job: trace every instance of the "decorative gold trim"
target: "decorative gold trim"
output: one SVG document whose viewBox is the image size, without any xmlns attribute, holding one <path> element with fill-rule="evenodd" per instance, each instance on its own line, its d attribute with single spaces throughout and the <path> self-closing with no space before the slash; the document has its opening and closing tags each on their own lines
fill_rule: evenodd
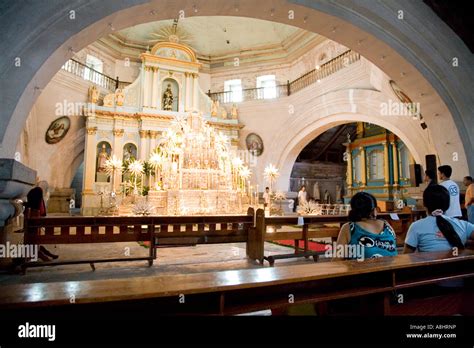
<svg viewBox="0 0 474 348">
<path fill-rule="evenodd" d="M 178 66 L 188 68 L 200 69 L 202 66 L 202 64 L 198 62 L 193 62 L 183 61 L 171 58 L 168 58 L 150 55 L 145 53 L 141 53 L 140 57 L 143 61 L 145 64 L 145 66 L 150 66 L 149 64 L 155 63 L 158 64 L 165 64 L 174 66 Z"/>
<path fill-rule="evenodd" d="M 95 135 L 97 131 L 98 128 L 96 127 L 89 127 L 85 130 L 87 130 L 87 134 L 90 135 Z"/>
<path fill-rule="evenodd" d="M 114 136 L 118 137 L 122 137 L 124 133 L 124 129 L 114 129 L 113 132 Z"/>
<path fill-rule="evenodd" d="M 150 130 L 149 133 L 151 139 L 155 139 L 159 136 L 161 132 L 157 131 Z"/>
<path fill-rule="evenodd" d="M 149 137 L 149 131 L 145 130 L 140 130 L 139 132 L 140 138 L 145 138 Z"/>
<path fill-rule="evenodd" d="M 151 50 L 151 55 L 156 56 L 156 53 L 159 48 L 168 48 L 177 49 L 186 52 L 191 60 L 191 62 L 197 62 L 197 58 L 195 52 L 189 47 L 182 44 L 170 42 L 159 42 L 153 46 Z M 180 61 L 178 59 L 174 59 L 172 60 L 176 60 Z"/>
</svg>

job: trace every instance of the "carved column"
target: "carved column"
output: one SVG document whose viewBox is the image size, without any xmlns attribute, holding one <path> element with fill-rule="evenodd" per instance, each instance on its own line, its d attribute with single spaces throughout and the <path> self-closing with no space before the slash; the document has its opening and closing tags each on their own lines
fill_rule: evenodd
<svg viewBox="0 0 474 348">
<path fill-rule="evenodd" d="M 152 75 L 152 96 L 151 105 L 153 108 L 157 108 L 158 106 L 158 99 L 159 82 L 158 80 L 159 70 L 157 67 L 153 67 L 152 70 L 153 70 Z"/>
<path fill-rule="evenodd" d="M 360 147 L 359 150 L 360 150 L 361 162 L 360 160 L 361 166 L 361 177 L 362 187 L 365 187 L 367 183 L 367 178 L 366 159 L 366 152 L 364 147 Z"/>
<path fill-rule="evenodd" d="M 96 166 L 97 158 L 97 150 L 96 137 L 97 127 L 87 127 L 86 130 L 87 134 L 85 144 L 85 160 L 86 160 L 84 168 L 83 185 L 83 195 L 88 194 L 94 194 L 94 189 L 95 175 L 97 170 Z"/>
<path fill-rule="evenodd" d="M 149 132 L 146 130 L 141 130 L 139 131 L 140 137 L 140 142 L 139 155 L 139 159 L 143 160 L 143 161 L 147 160 L 148 154 L 148 142 L 147 140 L 149 136 Z"/>
<path fill-rule="evenodd" d="M 398 186 L 399 184 L 399 167 L 398 154 L 398 150 L 396 142 L 391 142 L 393 157 L 393 168 L 394 186 Z"/>
<path fill-rule="evenodd" d="M 198 91 L 199 93 L 198 75 L 197 72 L 192 74 L 193 78 L 193 109 L 195 110 L 199 110 L 199 96 Z"/>
<path fill-rule="evenodd" d="M 185 72 L 185 111 L 190 111 L 188 110 L 192 109 L 192 103 L 191 99 L 192 99 L 191 93 L 192 89 L 192 85 L 191 73 Z"/>
<path fill-rule="evenodd" d="M 115 155 L 116 158 L 122 160 L 123 158 L 123 141 L 124 129 L 114 129 L 113 131 L 114 137 L 113 144 L 112 155 Z M 121 180 L 121 174 L 119 173 L 115 173 L 115 191 L 116 189 L 117 191 L 120 186 Z"/>
<path fill-rule="evenodd" d="M 145 71 L 144 91 L 144 99 L 143 106 L 145 107 L 149 107 L 151 106 L 150 102 L 151 96 L 151 79 L 152 75 L 150 69 L 150 67 L 145 66 L 144 72 Z"/>
<path fill-rule="evenodd" d="M 149 132 L 150 140 L 150 147 L 149 151 L 150 153 L 154 151 L 156 146 L 156 140 L 159 134 L 159 132 L 158 131 L 154 131 L 150 130 Z"/>
<path fill-rule="evenodd" d="M 346 155 L 347 165 L 347 177 L 346 182 L 349 190 L 350 189 L 351 189 L 353 184 L 352 163 L 352 156 L 350 146 L 349 144 L 346 145 L 346 149 L 347 157 Z"/>
<path fill-rule="evenodd" d="M 384 150 L 384 184 L 385 186 L 389 186 L 390 182 L 389 160 L 389 152 L 388 143 L 386 140 L 383 144 Z"/>
</svg>

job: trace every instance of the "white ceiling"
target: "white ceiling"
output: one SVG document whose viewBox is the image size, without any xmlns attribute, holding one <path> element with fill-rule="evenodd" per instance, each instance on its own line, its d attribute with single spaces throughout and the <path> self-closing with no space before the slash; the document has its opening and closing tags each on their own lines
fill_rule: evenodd
<svg viewBox="0 0 474 348">
<path fill-rule="evenodd" d="M 305 31 L 295 27 L 263 20 L 240 17 L 211 16 L 213 17 L 190 17 L 179 20 L 177 31 L 182 43 L 191 46 L 199 56 L 215 57 L 228 55 L 237 52 L 243 53 L 247 51 L 259 49 L 273 49 L 284 48 L 284 43 Z M 124 44 L 146 46 L 152 47 L 157 41 L 169 41 L 164 39 L 167 35 L 163 35 L 159 38 L 157 34 L 170 31 L 174 20 L 167 20 L 142 24 L 119 31 L 111 36 L 120 40 Z"/>
</svg>

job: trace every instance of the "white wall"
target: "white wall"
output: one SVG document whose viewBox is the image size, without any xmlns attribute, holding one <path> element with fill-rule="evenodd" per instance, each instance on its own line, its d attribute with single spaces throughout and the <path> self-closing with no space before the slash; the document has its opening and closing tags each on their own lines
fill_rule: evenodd
<svg viewBox="0 0 474 348">
<path fill-rule="evenodd" d="M 71 102 L 80 107 L 82 103 L 86 103 L 89 83 L 66 72 L 60 71 L 46 87 L 42 92 L 31 111 L 17 146 L 17 151 L 21 153 L 22 163 L 37 170 L 38 179 L 47 181 L 51 188 L 69 188 L 76 170 L 82 161 L 84 146 L 84 128 L 85 124 L 84 117 L 75 114 L 68 114 L 68 109 L 64 110 L 71 120 L 71 126 L 64 139 L 55 144 L 48 144 L 45 140 L 45 134 L 52 121 L 64 115 L 58 104 L 69 106 Z"/>
</svg>

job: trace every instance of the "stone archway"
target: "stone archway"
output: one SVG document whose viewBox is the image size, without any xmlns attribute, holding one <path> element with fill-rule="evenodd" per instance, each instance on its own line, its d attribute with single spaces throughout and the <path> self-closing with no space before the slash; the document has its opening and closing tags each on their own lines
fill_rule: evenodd
<svg viewBox="0 0 474 348">
<path fill-rule="evenodd" d="M 350 100 L 346 89 L 324 95 L 325 102 L 315 102 L 313 107 L 308 108 L 290 121 L 285 122 L 285 129 L 275 135 L 269 147 L 271 151 L 265 159 L 266 163 L 274 163 L 281 171 L 276 185 L 279 190 L 286 191 L 293 166 L 298 155 L 307 144 L 321 134 L 333 127 L 347 123 L 361 121 L 376 124 L 389 130 L 396 135 L 405 143 L 417 163 L 423 164 L 425 155 L 438 152 L 430 140 L 430 135 L 415 122 L 402 122 L 408 116 L 384 116 L 380 114 L 380 102 L 386 100 L 386 96 L 379 92 L 363 90 L 352 90 Z M 357 112 L 353 110 L 356 105 Z"/>
<path fill-rule="evenodd" d="M 17 28 L 17 33 L 0 42 L 0 51 L 5 52 L 0 63 L 0 78 L 3 97 L 0 121 L 1 157 L 13 157 L 17 140 L 29 112 L 40 92 L 65 61 L 76 52 L 99 38 L 116 30 L 151 21 L 187 16 L 235 15 L 273 21 L 292 25 L 321 34 L 354 49 L 370 60 L 397 81 L 398 85 L 417 102 L 421 102 L 423 115 L 444 153 L 441 157 L 444 162 L 449 161 L 449 151 L 459 151 L 459 159 L 474 169 L 474 158 L 464 154 L 474 152 L 474 122 L 469 118 L 474 102 L 470 94 L 474 87 L 473 57 L 459 38 L 422 2 L 324 2 L 305 0 L 279 0 L 256 3 L 250 0 L 241 0 L 235 3 L 224 0 L 169 1 L 163 0 L 148 1 L 142 0 L 99 0 L 95 1 L 77 0 L 72 3 L 56 2 L 43 2 L 29 3 L 10 1 L 10 6 L 6 6 L 0 22 L 0 29 L 4 32 Z M 454 68 L 451 62 L 454 57 L 461 63 Z M 397 15 L 401 11 L 407 14 L 402 21 Z"/>
</svg>

